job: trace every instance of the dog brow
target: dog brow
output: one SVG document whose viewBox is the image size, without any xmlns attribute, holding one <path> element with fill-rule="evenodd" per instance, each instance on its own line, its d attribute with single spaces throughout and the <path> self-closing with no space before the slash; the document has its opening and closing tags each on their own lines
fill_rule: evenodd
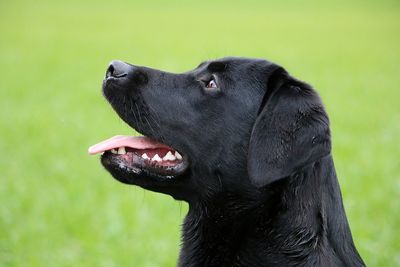
<svg viewBox="0 0 400 267">
<path fill-rule="evenodd" d="M 212 72 L 221 72 L 225 70 L 226 68 L 226 63 L 225 63 L 221 61 L 213 61 L 215 62 L 211 62 L 208 66 L 207 69 Z"/>
<path fill-rule="evenodd" d="M 202 67 L 203 66 L 208 62 L 206 61 L 204 61 L 200 63 L 197 67 L 198 68 Z"/>
</svg>

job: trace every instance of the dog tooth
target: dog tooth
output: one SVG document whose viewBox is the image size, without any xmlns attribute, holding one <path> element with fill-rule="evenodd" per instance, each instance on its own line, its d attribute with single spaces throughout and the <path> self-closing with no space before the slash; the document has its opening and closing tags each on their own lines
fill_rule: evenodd
<svg viewBox="0 0 400 267">
<path fill-rule="evenodd" d="M 163 158 L 163 160 L 175 161 L 176 159 L 176 157 L 170 152 L 172 151 L 168 151 L 168 152 Z"/>
<path fill-rule="evenodd" d="M 126 152 L 125 147 L 120 147 L 119 146 L 118 151 L 117 153 L 121 155 L 126 154 Z"/>
<path fill-rule="evenodd" d="M 175 152 L 175 156 L 178 160 L 182 160 L 182 157 L 180 153 L 176 151 Z"/>
<path fill-rule="evenodd" d="M 146 160 L 149 159 L 148 155 L 145 153 L 141 156 L 141 157 Z"/>
<path fill-rule="evenodd" d="M 111 153 L 116 154 L 117 154 L 117 150 L 113 149 L 111 149 Z"/>
<path fill-rule="evenodd" d="M 151 160 L 154 161 L 161 162 L 162 160 L 157 153 Z"/>
</svg>

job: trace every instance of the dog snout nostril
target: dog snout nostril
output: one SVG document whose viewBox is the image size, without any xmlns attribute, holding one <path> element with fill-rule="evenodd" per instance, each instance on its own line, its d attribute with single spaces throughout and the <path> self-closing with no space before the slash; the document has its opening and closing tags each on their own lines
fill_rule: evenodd
<svg viewBox="0 0 400 267">
<path fill-rule="evenodd" d="M 114 66 L 111 64 L 110 64 L 106 72 L 106 78 L 113 76 L 114 70 Z"/>
<path fill-rule="evenodd" d="M 117 78 L 121 78 L 126 77 L 131 67 L 130 65 L 124 62 L 117 60 L 113 60 L 109 65 L 107 70 L 106 73 L 106 78 L 111 78 L 109 77 Z"/>
</svg>

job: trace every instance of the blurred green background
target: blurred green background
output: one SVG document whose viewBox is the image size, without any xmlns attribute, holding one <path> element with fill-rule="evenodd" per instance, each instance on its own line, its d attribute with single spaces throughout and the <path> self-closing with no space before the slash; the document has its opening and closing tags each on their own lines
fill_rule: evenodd
<svg viewBox="0 0 400 267">
<path fill-rule="evenodd" d="M 102 97 L 100 86 L 108 62 L 113 59 L 120 59 L 137 64 L 178 72 L 193 68 L 202 60 L 231 55 L 266 58 L 279 63 L 295 76 L 312 84 L 321 94 L 331 118 L 335 162 L 355 243 L 368 266 L 400 266 L 400 88 L 400 1 L 394 1 L 204 1 L 77 1 L 0 1 L 0 7 L 0 173 L 0 266 L 175 266 L 180 240 L 180 225 L 188 206 L 169 197 L 115 182 L 101 167 L 97 157 L 87 156 L 87 146 L 117 134 L 132 134 L 132 130 L 119 119 Z"/>
</svg>

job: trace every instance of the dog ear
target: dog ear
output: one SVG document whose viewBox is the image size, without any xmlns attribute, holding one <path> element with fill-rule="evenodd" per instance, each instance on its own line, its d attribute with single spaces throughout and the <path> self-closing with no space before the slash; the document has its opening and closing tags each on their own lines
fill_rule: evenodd
<svg viewBox="0 0 400 267">
<path fill-rule="evenodd" d="M 248 171 L 251 182 L 258 187 L 266 185 L 292 174 L 297 170 L 331 153 L 329 121 L 319 96 L 310 86 L 291 77 L 283 68 L 278 68 L 269 76 L 266 93 L 259 109 L 258 116 L 253 127 L 250 139 L 248 155 Z"/>
</svg>

